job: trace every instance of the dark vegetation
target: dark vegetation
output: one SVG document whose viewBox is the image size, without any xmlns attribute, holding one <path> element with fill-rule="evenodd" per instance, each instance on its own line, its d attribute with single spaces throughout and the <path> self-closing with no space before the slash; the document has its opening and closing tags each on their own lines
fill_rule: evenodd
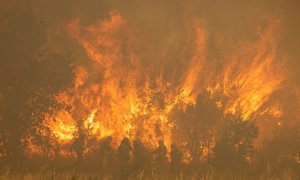
<svg viewBox="0 0 300 180">
<path fill-rule="evenodd" d="M 181 115 L 185 118 L 189 118 L 193 127 L 181 122 L 186 129 L 185 134 L 189 140 L 190 162 L 184 162 L 184 153 L 177 144 L 172 144 L 171 149 L 167 149 L 163 141 L 158 142 L 158 149 L 148 149 L 137 139 L 130 139 L 124 138 L 116 150 L 111 146 L 112 138 L 108 137 L 101 142 L 97 151 L 93 157 L 84 157 L 83 149 L 84 145 L 84 134 L 80 135 L 74 142 L 70 150 L 76 153 L 76 161 L 72 159 L 58 160 L 43 158 L 27 157 L 23 150 L 26 143 L 23 138 L 28 131 L 36 138 L 37 144 L 45 144 L 45 151 L 47 151 L 47 140 L 39 138 L 39 131 L 31 128 L 38 125 L 43 114 L 57 105 L 53 96 L 71 84 L 73 78 L 71 59 L 68 54 L 62 54 L 48 50 L 46 44 L 47 40 L 45 26 L 41 20 L 37 19 L 28 7 L 23 4 L 16 4 L 8 10 L 1 11 L 0 18 L 0 129 L 0 154 L 6 155 L 0 158 L 0 166 L 2 170 L 9 169 L 13 173 L 44 172 L 45 168 L 52 173 L 49 177 L 55 173 L 70 172 L 95 173 L 89 177 L 108 177 L 116 179 L 132 178 L 133 177 L 142 179 L 160 177 L 166 179 L 183 178 L 181 179 L 204 177 L 209 173 L 207 178 L 225 177 L 230 178 L 232 174 L 237 174 L 241 177 L 257 178 L 262 177 L 270 178 L 275 177 L 283 177 L 287 171 L 292 172 L 290 178 L 300 178 L 296 174 L 300 172 L 300 128 L 283 126 L 277 129 L 273 138 L 264 144 L 260 150 L 254 150 L 253 143 L 259 133 L 254 121 L 247 120 L 237 117 L 228 116 L 220 121 L 210 121 L 210 123 L 220 123 L 220 134 L 213 148 L 209 128 L 205 128 L 208 122 L 197 123 L 198 118 L 206 112 L 205 108 L 211 108 L 206 102 L 200 102 L 196 105 L 206 104 L 203 112 L 199 112 L 191 116 Z M 211 114 L 211 119 L 218 119 L 218 115 Z M 204 156 L 203 152 L 206 147 L 209 153 Z M 191 107 L 186 110 L 191 111 L 195 107 Z"/>
</svg>

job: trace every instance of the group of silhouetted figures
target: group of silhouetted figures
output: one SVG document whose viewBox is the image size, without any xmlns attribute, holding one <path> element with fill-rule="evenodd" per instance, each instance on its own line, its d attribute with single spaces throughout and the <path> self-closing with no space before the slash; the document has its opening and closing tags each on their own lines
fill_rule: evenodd
<svg viewBox="0 0 300 180">
<path fill-rule="evenodd" d="M 168 159 L 168 153 L 167 148 L 163 141 L 159 140 L 157 148 L 153 151 L 151 151 L 147 148 L 144 145 L 140 140 L 134 140 L 132 145 L 130 141 L 126 136 L 122 141 L 116 151 L 112 145 L 113 137 L 108 137 L 102 141 L 100 145 L 99 152 L 100 160 L 99 164 L 100 168 L 99 172 L 104 174 L 107 173 L 111 173 L 118 174 L 119 177 L 124 178 L 128 177 L 133 174 L 144 173 L 151 173 L 151 171 L 162 172 L 166 170 L 172 170 L 175 174 L 180 172 L 182 164 L 182 153 L 175 144 L 171 144 L 170 158 L 170 162 Z M 83 148 L 84 140 L 81 138 L 77 138 L 74 142 L 71 149 L 77 153 L 77 159 L 76 163 L 79 164 L 83 161 Z"/>
</svg>

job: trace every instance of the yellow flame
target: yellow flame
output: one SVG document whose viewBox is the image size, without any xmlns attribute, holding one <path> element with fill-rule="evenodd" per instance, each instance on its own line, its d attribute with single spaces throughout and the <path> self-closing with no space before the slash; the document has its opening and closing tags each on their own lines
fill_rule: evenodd
<svg viewBox="0 0 300 180">
<path fill-rule="evenodd" d="M 157 77 L 152 75 L 147 68 L 142 65 L 139 52 L 137 50 L 133 34 L 128 22 L 117 12 L 111 12 L 109 20 L 100 21 L 87 27 L 80 27 L 80 20 L 76 19 L 69 24 L 67 29 L 72 38 L 81 45 L 90 59 L 89 66 L 82 64 L 77 65 L 74 86 L 57 95 L 57 101 L 71 108 L 58 109 L 54 115 L 45 117 L 45 123 L 51 130 L 57 141 L 61 143 L 72 143 L 78 130 L 78 122 L 82 122 L 88 136 L 93 137 L 100 141 L 103 137 L 112 136 L 114 141 L 114 145 L 118 145 L 122 138 L 127 137 L 131 139 L 141 139 L 144 144 L 151 148 L 156 147 L 158 140 L 163 139 L 168 147 L 173 141 L 173 129 L 176 124 L 175 120 L 170 117 L 173 112 L 179 105 L 183 110 L 188 105 L 195 105 L 199 94 L 205 91 L 210 93 L 212 101 L 215 101 L 217 107 L 224 110 L 224 114 L 230 113 L 234 114 L 241 113 L 242 117 L 246 119 L 254 115 L 268 100 L 271 94 L 279 89 L 284 79 L 282 74 L 277 72 L 275 66 L 277 43 L 273 37 L 276 26 L 271 26 L 264 32 L 259 32 L 258 42 L 248 44 L 237 52 L 224 56 L 225 62 L 221 72 L 207 72 L 208 61 L 206 40 L 208 33 L 197 20 L 191 20 L 192 37 L 190 41 L 192 45 L 191 56 L 187 63 L 189 64 L 186 70 L 181 76 L 179 84 L 172 84 L 163 79 L 161 74 Z M 270 108 L 265 111 L 277 117 L 281 116 L 279 110 Z M 209 148 L 204 151 L 209 154 Z M 186 159 L 190 158 L 187 152 Z"/>
<path fill-rule="evenodd" d="M 207 88 L 207 91 L 211 93 L 213 97 L 222 97 L 221 101 L 225 112 L 234 114 L 241 113 L 242 117 L 245 119 L 249 118 L 255 112 L 260 109 L 265 102 L 267 102 L 271 94 L 280 88 L 283 81 L 284 80 L 283 75 L 275 66 L 276 58 L 276 51 L 277 45 L 275 39 L 274 39 L 276 28 L 278 28 L 276 23 L 273 24 L 263 33 L 259 33 L 259 41 L 248 45 L 235 54 L 229 56 L 229 60 L 230 63 L 225 66 L 224 70 L 215 82 Z"/>
</svg>

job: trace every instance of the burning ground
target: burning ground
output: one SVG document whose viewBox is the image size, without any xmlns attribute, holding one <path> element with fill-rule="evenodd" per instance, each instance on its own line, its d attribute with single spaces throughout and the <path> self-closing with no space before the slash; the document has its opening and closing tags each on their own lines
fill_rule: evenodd
<svg viewBox="0 0 300 180">
<path fill-rule="evenodd" d="M 178 1 L 173 3 L 168 1 L 152 3 L 132 1 L 127 3 L 114 1 L 110 2 L 102 1 L 98 3 L 99 9 L 91 7 L 89 3 L 75 2 L 69 6 L 64 2 L 56 15 L 50 16 L 44 6 L 52 7 L 55 3 L 44 3 L 32 1 L 28 4 L 23 2 L 4 3 L 1 18 L 2 58 L 0 102 L 1 108 L 0 120 L 1 126 L 0 157 L 5 164 L 24 158 L 41 159 L 57 164 L 63 164 L 64 159 L 74 163 L 80 155 L 87 163 L 94 157 L 101 156 L 101 146 L 108 138 L 112 138 L 112 151 L 117 151 L 122 140 L 127 137 L 132 145 L 133 141 L 139 140 L 149 152 L 154 152 L 158 147 L 158 142 L 162 139 L 167 149 L 166 161 L 171 162 L 171 144 L 175 144 L 183 154 L 182 163 L 186 165 L 193 164 L 210 164 L 212 159 L 218 163 L 224 161 L 224 155 L 227 147 L 233 148 L 232 157 L 237 164 L 244 162 L 247 167 L 269 162 L 260 162 L 259 156 L 265 154 L 270 155 L 269 151 L 273 149 L 275 153 L 274 159 L 286 158 L 297 167 L 299 163 L 299 152 L 292 148 L 284 152 L 275 146 L 287 140 L 297 148 L 299 144 L 298 134 L 300 102 L 299 87 L 295 57 L 290 38 L 286 34 L 292 16 L 288 5 L 278 1 L 270 8 L 256 2 L 249 1 L 251 10 L 240 3 L 223 7 L 230 11 L 232 6 L 237 8 L 235 13 L 220 13 L 220 5 L 215 3 L 209 4 L 204 0 L 200 3 L 192 1 L 185 3 Z M 72 148 L 79 139 L 81 142 L 79 151 Z M 291 131 L 295 137 L 289 137 L 285 131 Z M 207 5 L 208 10 L 202 8 Z"/>
</svg>

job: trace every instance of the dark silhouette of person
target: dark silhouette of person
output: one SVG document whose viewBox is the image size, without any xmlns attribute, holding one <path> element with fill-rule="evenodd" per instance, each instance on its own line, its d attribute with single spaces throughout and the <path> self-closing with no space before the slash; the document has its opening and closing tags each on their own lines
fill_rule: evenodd
<svg viewBox="0 0 300 180">
<path fill-rule="evenodd" d="M 105 173 L 111 171 L 114 164 L 114 151 L 112 146 L 112 142 L 113 140 L 112 136 L 109 136 L 103 140 L 100 145 L 100 162 L 101 170 Z"/>
<path fill-rule="evenodd" d="M 167 164 L 167 147 L 165 145 L 163 140 L 159 140 L 158 144 L 159 144 L 158 148 L 154 151 L 154 163 L 155 167 L 154 167 L 157 171 L 157 172 L 161 173 L 164 172 Z"/>
<path fill-rule="evenodd" d="M 181 170 L 183 154 L 182 153 L 176 145 L 177 144 L 173 143 L 172 142 L 170 155 L 171 161 L 171 169 L 173 173 L 174 174 L 178 175 L 179 174 Z"/>
<path fill-rule="evenodd" d="M 118 172 L 119 176 L 119 179 L 128 179 L 128 178 L 130 174 L 131 156 L 132 147 L 130 142 L 128 138 L 126 137 L 121 141 L 120 145 L 117 150 L 117 157 L 119 168 Z"/>
<path fill-rule="evenodd" d="M 149 160 L 147 157 L 147 152 L 146 148 L 143 144 L 139 139 L 135 140 L 133 143 L 134 146 L 133 151 L 134 160 L 133 158 L 133 172 L 137 174 L 138 173 L 146 170 L 147 166 L 148 166 Z"/>
<path fill-rule="evenodd" d="M 79 133 L 79 135 L 74 141 L 71 146 L 71 150 L 75 152 L 76 154 L 76 160 L 75 164 L 78 165 L 80 165 L 83 161 L 84 151 L 85 143 L 85 139 L 83 134 L 81 133 Z"/>
</svg>

